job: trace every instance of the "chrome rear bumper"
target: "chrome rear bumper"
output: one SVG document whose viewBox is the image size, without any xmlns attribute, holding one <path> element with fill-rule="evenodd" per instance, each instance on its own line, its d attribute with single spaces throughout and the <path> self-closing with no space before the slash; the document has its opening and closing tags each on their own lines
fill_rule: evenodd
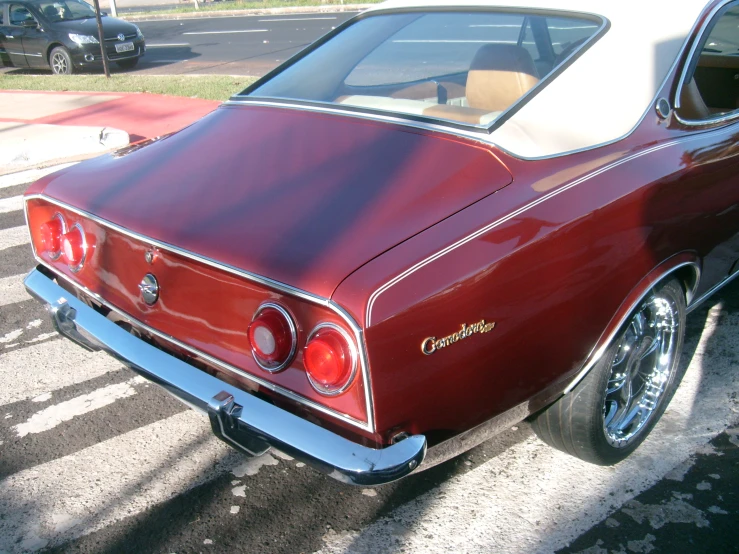
<svg viewBox="0 0 739 554">
<path fill-rule="evenodd" d="M 412 436 L 387 448 L 375 449 L 364 447 L 292 414 L 220 380 L 152 346 L 126 331 L 62 288 L 40 270 L 34 270 L 25 278 L 25 285 L 30 294 L 45 304 L 59 333 L 89 349 L 105 351 L 131 369 L 160 386 L 192 407 L 208 415 L 215 435 L 237 449 L 249 455 L 262 455 L 272 446 L 342 482 L 358 485 L 377 485 L 390 482 L 409 474 L 421 464 L 426 453 L 426 438 L 421 435 Z"/>
</svg>

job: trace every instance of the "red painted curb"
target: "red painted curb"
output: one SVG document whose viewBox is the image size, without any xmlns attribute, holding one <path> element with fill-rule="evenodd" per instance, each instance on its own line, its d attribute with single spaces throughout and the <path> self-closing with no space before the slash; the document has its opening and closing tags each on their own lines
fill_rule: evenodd
<svg viewBox="0 0 739 554">
<path fill-rule="evenodd" d="M 88 106 L 30 120 L 21 120 L 25 123 L 109 127 L 124 130 L 129 134 L 131 142 L 162 135 L 178 130 L 190 124 L 219 106 L 221 102 L 199 99 L 141 93 L 123 93 L 105 92 L 91 93 L 67 92 L 67 94 L 98 96 L 115 96 L 119 98 Z M 50 94 L 37 91 L 28 92 L 21 91 L 25 94 Z M 0 94 L 7 92 L 22 92 L 20 91 L 0 91 Z M 53 92 L 54 95 L 66 94 L 62 92 Z"/>
</svg>

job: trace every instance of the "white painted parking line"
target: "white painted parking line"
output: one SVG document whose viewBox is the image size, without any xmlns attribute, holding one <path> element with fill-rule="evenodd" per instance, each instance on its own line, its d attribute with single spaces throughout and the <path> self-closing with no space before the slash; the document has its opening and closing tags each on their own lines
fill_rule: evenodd
<svg viewBox="0 0 739 554">
<path fill-rule="evenodd" d="M 191 45 L 188 43 L 172 43 L 170 44 L 148 44 L 146 45 L 147 49 L 152 48 L 176 47 L 186 47 Z"/>
<path fill-rule="evenodd" d="M 16 275 L 0 279 L 0 306 L 3 306 L 19 302 L 25 301 L 31 298 L 25 289 L 23 282 L 25 274 L 20 275 Z"/>
<path fill-rule="evenodd" d="M 27 421 L 14 426 L 14 430 L 19 437 L 48 431 L 64 422 L 112 404 L 118 400 L 133 396 L 137 392 L 135 386 L 147 382 L 143 377 L 138 376 L 128 381 L 106 386 L 92 392 L 46 408 L 32 415 Z"/>
<path fill-rule="evenodd" d="M 0 512 L 5 515 L 0 520 L 0 551 L 28 551 L 54 545 L 97 530 L 124 518 L 132 516 L 212 479 L 236 466 L 243 458 L 213 436 L 207 419 L 192 411 L 186 411 L 105 441 L 75 453 L 17 473 L 0 482 Z"/>
<path fill-rule="evenodd" d="M 18 211 L 23 209 L 23 197 L 20 195 L 11 197 L 8 198 L 0 199 L 0 214 L 4 213 L 8 213 L 14 211 Z"/>
<path fill-rule="evenodd" d="M 30 243 L 30 237 L 26 226 L 23 225 L 6 229 L 0 230 L 0 250 L 2 250 Z"/>
<path fill-rule="evenodd" d="M 44 176 L 76 164 L 77 162 L 69 163 L 55 165 L 47 168 L 27 170 L 0 176 L 0 188 L 5 188 L 34 182 Z"/>
<path fill-rule="evenodd" d="M 257 22 L 271 22 L 292 21 L 300 21 L 323 20 L 334 20 L 339 19 L 336 17 L 313 17 L 309 18 L 290 18 L 268 19 L 261 19 Z"/>
<path fill-rule="evenodd" d="M 225 34 L 250 33 L 254 33 L 269 32 L 269 29 L 256 29 L 254 30 L 240 30 L 218 31 L 192 32 L 186 32 L 182 35 L 202 35 Z"/>
<path fill-rule="evenodd" d="M 494 459 L 450 480 L 392 512 L 363 531 L 339 534 L 329 531 L 323 553 L 354 552 L 377 553 L 402 550 L 409 553 L 484 552 L 522 553 L 555 551 L 565 546 L 626 502 L 658 482 L 693 454 L 706 448 L 708 441 L 739 419 L 732 407 L 731 395 L 739 392 L 739 378 L 731 358 L 720 353 L 739 349 L 739 337 L 734 331 L 739 323 L 739 314 L 731 314 L 726 322 L 717 326 L 720 310 L 714 308 L 707 322 L 685 378 L 663 418 L 646 441 L 633 455 L 614 467 L 601 467 L 585 463 L 548 447 L 534 437 L 507 450 Z M 709 346 L 721 343 L 723 348 Z"/>
<path fill-rule="evenodd" d="M 102 352 L 93 353 L 85 350 L 65 338 L 32 345 L 5 353 L 0 358 L 0 406 L 22 400 L 36 397 L 41 394 L 84 382 L 109 372 L 121 369 L 121 364 Z"/>
</svg>

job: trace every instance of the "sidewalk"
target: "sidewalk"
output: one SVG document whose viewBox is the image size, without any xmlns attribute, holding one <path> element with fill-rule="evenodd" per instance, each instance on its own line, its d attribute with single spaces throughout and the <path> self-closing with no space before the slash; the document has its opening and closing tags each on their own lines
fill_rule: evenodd
<svg viewBox="0 0 739 554">
<path fill-rule="evenodd" d="M 165 134 L 181 129 L 216 108 L 219 102 L 188 98 L 148 94 L 106 93 L 24 92 L 0 91 L 0 175 L 44 165 L 87 158 L 120 148 L 132 142 Z"/>
</svg>

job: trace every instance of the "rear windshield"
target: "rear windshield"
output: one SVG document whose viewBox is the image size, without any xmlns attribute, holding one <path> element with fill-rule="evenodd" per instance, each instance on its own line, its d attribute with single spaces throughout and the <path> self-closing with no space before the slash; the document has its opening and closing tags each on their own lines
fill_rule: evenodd
<svg viewBox="0 0 739 554">
<path fill-rule="evenodd" d="M 558 66 L 592 38 L 602 26 L 602 22 L 586 17 L 559 17 L 521 13 L 479 12 L 446 12 L 426 13 L 412 12 L 373 15 L 361 18 L 330 39 L 264 82 L 259 82 L 243 93 L 252 97 L 283 99 L 335 104 L 339 106 L 431 118 L 480 127 L 489 127 L 498 116 L 549 75 Z"/>
</svg>

